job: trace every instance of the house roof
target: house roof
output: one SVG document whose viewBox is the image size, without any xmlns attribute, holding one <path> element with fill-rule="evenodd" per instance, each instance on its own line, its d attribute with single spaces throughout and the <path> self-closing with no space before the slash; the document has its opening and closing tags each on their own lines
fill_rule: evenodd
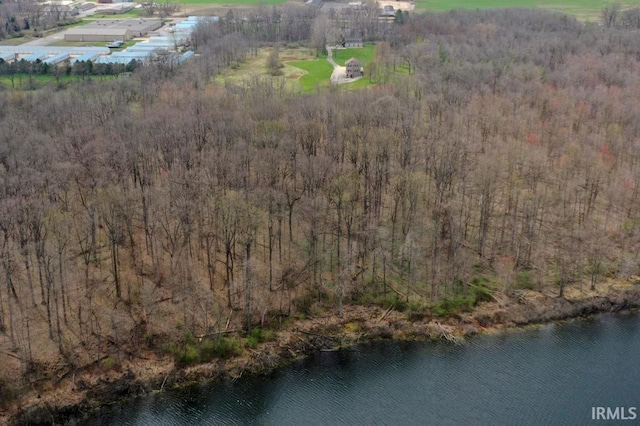
<svg viewBox="0 0 640 426">
<path fill-rule="evenodd" d="M 89 24 L 75 28 L 78 29 L 82 28 L 86 31 L 94 31 L 97 29 L 130 29 L 133 31 L 148 31 L 149 28 L 158 27 L 161 25 L 161 21 L 156 19 L 99 19 Z"/>
<path fill-rule="evenodd" d="M 109 28 L 103 29 L 93 28 L 88 31 L 82 28 L 73 28 L 66 31 L 64 35 L 103 35 L 108 36 L 112 35 L 117 36 L 123 36 L 128 34 L 129 30 L 125 28 Z"/>
<path fill-rule="evenodd" d="M 347 60 L 345 64 L 360 64 L 360 61 L 358 59 L 354 58 L 349 58 L 351 59 Z"/>
</svg>

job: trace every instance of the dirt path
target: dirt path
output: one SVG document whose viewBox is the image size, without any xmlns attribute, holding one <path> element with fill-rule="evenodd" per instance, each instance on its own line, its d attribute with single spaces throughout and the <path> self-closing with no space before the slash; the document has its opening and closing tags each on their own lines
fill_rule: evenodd
<svg viewBox="0 0 640 426">
<path fill-rule="evenodd" d="M 346 67 L 338 65 L 333 59 L 333 48 L 327 45 L 326 48 L 328 53 L 327 57 L 327 61 L 332 65 L 334 69 L 330 78 L 332 84 L 339 84 L 350 83 L 358 80 L 363 77 L 349 78 L 346 77 Z"/>
</svg>

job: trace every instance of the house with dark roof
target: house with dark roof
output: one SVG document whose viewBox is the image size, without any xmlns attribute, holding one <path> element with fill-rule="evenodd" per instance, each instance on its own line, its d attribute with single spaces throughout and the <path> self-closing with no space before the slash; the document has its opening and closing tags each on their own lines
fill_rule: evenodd
<svg viewBox="0 0 640 426">
<path fill-rule="evenodd" d="M 343 46 L 346 48 L 361 48 L 364 46 L 363 39 L 361 38 L 348 38 L 350 39 L 346 39 Z"/>
<path fill-rule="evenodd" d="M 359 60 L 355 58 L 352 58 L 345 62 L 346 72 L 346 77 L 351 78 L 362 77 L 364 73 L 364 70 Z"/>
</svg>

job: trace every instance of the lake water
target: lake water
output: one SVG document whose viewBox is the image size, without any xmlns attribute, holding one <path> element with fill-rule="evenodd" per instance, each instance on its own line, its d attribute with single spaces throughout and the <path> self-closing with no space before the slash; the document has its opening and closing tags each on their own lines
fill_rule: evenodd
<svg viewBox="0 0 640 426">
<path fill-rule="evenodd" d="M 487 336 L 474 337 L 459 347 L 446 342 L 382 342 L 363 345 L 337 352 L 323 352 L 264 377 L 245 378 L 238 381 L 195 386 L 187 389 L 148 396 L 135 400 L 114 412 L 89 420 L 88 425 L 430 425 L 539 425 L 640 424 L 640 314 L 609 315 Z M 612 422 L 591 420 L 593 406 L 637 408 L 638 420 Z"/>
</svg>

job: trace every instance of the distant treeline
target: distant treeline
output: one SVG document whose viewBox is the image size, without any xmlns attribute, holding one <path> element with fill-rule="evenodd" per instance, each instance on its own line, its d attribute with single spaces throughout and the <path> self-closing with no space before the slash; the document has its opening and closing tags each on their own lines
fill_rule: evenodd
<svg viewBox="0 0 640 426">
<path fill-rule="evenodd" d="M 67 60 L 60 64 L 49 64 L 39 60 L 35 61 L 25 61 L 24 59 L 17 61 L 5 61 L 0 58 L 0 75 L 9 76 L 18 74 L 35 75 L 117 75 L 123 72 L 133 72 L 140 64 L 134 60 L 127 64 L 102 64 L 91 61 L 82 61 L 72 62 Z"/>
<path fill-rule="evenodd" d="M 0 1 L 0 40 L 8 38 L 23 36 L 23 31 L 32 30 L 36 33 L 60 25 L 65 25 L 75 20 L 71 15 L 71 8 L 60 4 L 44 4 L 34 0 L 26 0 L 22 1 Z"/>
<path fill-rule="evenodd" d="M 452 307 L 468 308 L 487 293 L 510 295 L 515 290 L 544 288 L 559 295 L 570 285 L 587 290 L 605 279 L 630 279 L 640 274 L 640 45 L 637 32 L 625 27 L 585 24 L 560 14 L 530 10 L 501 10 L 409 15 L 401 24 L 385 25 L 367 35 L 379 43 L 376 56 L 378 73 L 404 63 L 410 74 L 390 74 L 386 84 L 361 91 L 340 87 L 303 95 L 284 78 L 257 76 L 242 82 L 218 84 L 213 78 L 222 68 L 242 61 L 260 45 L 254 37 L 229 30 L 231 16 L 196 32 L 199 57 L 179 68 L 141 67 L 128 79 L 30 92 L 0 91 L 0 350 L 17 355 L 5 358 L 6 378 L 16 371 L 36 381 L 46 365 L 83 366 L 110 354 L 115 361 L 187 335 L 216 334 L 235 320 L 238 327 L 274 324 L 285 315 L 340 314 L 349 303 L 398 304 L 432 316 Z M 315 17 L 312 34 L 340 33 L 345 18 Z M 311 32 L 299 41 L 313 45 Z"/>
</svg>

